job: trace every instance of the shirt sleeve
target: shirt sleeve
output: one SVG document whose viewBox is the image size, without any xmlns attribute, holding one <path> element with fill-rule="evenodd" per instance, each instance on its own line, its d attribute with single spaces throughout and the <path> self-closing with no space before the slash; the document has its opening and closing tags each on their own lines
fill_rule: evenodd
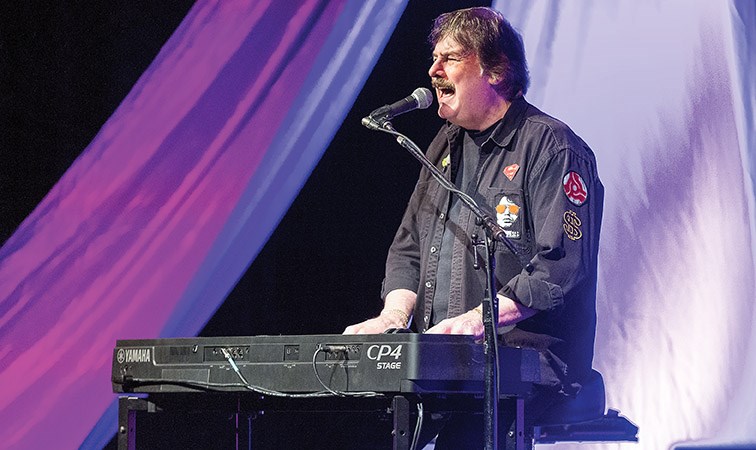
<svg viewBox="0 0 756 450">
<path fill-rule="evenodd" d="M 427 186 L 427 182 L 419 181 L 416 185 L 408 204 L 387 256 L 385 275 L 382 286 L 381 296 L 384 300 L 389 292 L 398 289 L 407 289 L 417 293 L 420 276 L 420 256 L 418 224 L 418 206 Z"/>
<path fill-rule="evenodd" d="M 534 235 L 534 255 L 527 266 L 501 289 L 500 293 L 515 300 L 528 307 L 539 310 L 551 310 L 561 306 L 572 295 L 578 295 L 592 284 L 595 290 L 600 225 L 603 205 L 603 187 L 599 179 L 593 154 L 578 137 L 576 147 L 557 148 L 535 164 L 525 191 L 528 201 Z"/>
<path fill-rule="evenodd" d="M 381 296 L 384 300 L 389 292 L 398 289 L 406 289 L 418 293 L 421 276 L 421 266 L 423 262 L 421 256 L 421 227 L 426 226 L 429 219 L 429 209 L 436 208 L 427 202 L 427 193 L 430 183 L 436 183 L 426 169 L 422 169 L 406 209 L 387 256 L 385 275 L 382 286 Z M 447 129 L 444 125 L 439 131 L 430 145 L 426 155 L 437 167 L 441 164 L 441 155 L 448 153 L 447 136 Z"/>
</svg>

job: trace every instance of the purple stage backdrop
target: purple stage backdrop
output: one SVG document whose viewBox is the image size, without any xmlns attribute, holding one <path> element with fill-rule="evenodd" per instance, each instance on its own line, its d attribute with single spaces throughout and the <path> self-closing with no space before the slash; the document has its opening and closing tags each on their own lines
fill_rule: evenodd
<svg viewBox="0 0 756 450">
<path fill-rule="evenodd" d="M 754 256 L 754 187 L 756 136 L 753 114 L 756 74 L 756 1 L 659 1 L 616 0 L 612 2 L 527 0 L 500 0 L 493 3 L 523 32 L 533 80 L 528 99 L 571 125 L 595 150 L 606 194 L 600 263 L 596 365 L 607 381 L 608 405 L 619 409 L 640 426 L 640 444 L 598 445 L 589 448 L 664 450 L 678 442 L 707 440 L 711 443 L 756 442 L 756 324 Z"/>
<path fill-rule="evenodd" d="M 110 383 L 110 356 L 116 339 L 195 335 L 208 320 L 264 243 L 308 176 L 351 106 L 405 7 L 406 0 L 382 1 L 331 0 L 269 1 L 198 1 L 122 104 L 71 168 L 0 250 L 0 440 L 5 448 L 100 448 L 115 432 L 115 408 Z"/>
<path fill-rule="evenodd" d="M 115 412 L 110 383 L 110 356 L 116 339 L 193 335 L 201 329 L 263 245 L 321 155 L 354 100 L 405 7 L 406 0 L 199 1 L 122 104 L 67 173 L 0 251 L 0 443 L 8 448 L 100 448 L 115 431 Z M 595 445 L 590 448 L 666 449 L 683 440 L 722 443 L 756 442 L 756 307 L 754 186 L 756 135 L 753 112 L 756 92 L 756 4 L 750 0 L 589 1 L 510 0 L 494 2 L 524 34 L 533 80 L 528 100 L 570 124 L 594 148 L 607 192 L 601 254 L 596 367 L 606 376 L 608 401 L 640 426 L 640 444 Z"/>
</svg>

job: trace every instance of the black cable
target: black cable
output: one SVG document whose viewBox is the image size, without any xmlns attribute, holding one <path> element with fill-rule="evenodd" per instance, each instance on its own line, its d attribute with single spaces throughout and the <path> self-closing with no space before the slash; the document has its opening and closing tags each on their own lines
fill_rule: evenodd
<svg viewBox="0 0 756 450">
<path fill-rule="evenodd" d="M 325 390 L 305 393 L 287 393 L 269 389 L 249 383 L 242 373 L 228 350 L 222 347 L 221 352 L 242 383 L 224 383 L 208 382 L 185 379 L 151 378 L 144 378 L 126 377 L 122 380 L 113 380 L 114 383 L 129 387 L 129 392 L 134 386 L 157 385 L 174 385 L 211 391 L 224 392 L 234 389 L 245 389 L 263 395 L 285 398 L 321 398 L 337 396 L 344 397 L 384 397 L 384 394 L 372 391 L 344 392 L 331 389 L 320 378 L 315 361 L 317 353 L 324 350 L 320 348 L 313 354 L 313 367 L 316 377 Z"/>
<path fill-rule="evenodd" d="M 313 354 L 312 363 L 313 370 L 317 380 L 326 391 L 336 396 L 343 397 L 376 397 L 380 396 L 383 397 L 384 395 L 377 392 L 369 391 L 355 391 L 353 392 L 334 390 L 323 381 L 317 369 L 316 359 L 318 354 L 321 352 L 328 353 L 346 353 L 346 346 L 325 346 L 320 343 Z"/>
</svg>

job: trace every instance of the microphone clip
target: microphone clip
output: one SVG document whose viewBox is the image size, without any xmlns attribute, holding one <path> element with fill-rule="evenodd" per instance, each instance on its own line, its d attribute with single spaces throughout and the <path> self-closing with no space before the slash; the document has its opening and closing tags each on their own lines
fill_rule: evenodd
<svg viewBox="0 0 756 450">
<path fill-rule="evenodd" d="M 361 120 L 362 125 L 369 129 L 374 130 L 378 130 L 389 129 L 393 128 L 390 123 L 390 122 L 385 116 L 376 118 L 371 114 Z"/>
</svg>

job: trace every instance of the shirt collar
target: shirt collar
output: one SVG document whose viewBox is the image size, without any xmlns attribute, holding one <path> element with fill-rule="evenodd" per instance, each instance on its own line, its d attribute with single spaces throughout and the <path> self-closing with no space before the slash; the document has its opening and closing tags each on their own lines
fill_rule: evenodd
<svg viewBox="0 0 756 450">
<path fill-rule="evenodd" d="M 522 95 L 512 100 L 512 103 L 504 114 L 503 118 L 488 139 L 493 141 L 498 147 L 504 148 L 511 142 L 513 137 L 524 117 L 529 104 Z M 454 142 L 462 133 L 462 127 L 447 121 L 448 126 L 446 130 L 446 135 L 449 142 Z"/>
<path fill-rule="evenodd" d="M 521 123 L 528 104 L 521 95 L 513 100 L 507 111 L 497 127 L 492 133 L 489 139 L 493 141 L 496 145 L 502 148 L 507 147 L 510 143 Z"/>
<path fill-rule="evenodd" d="M 526 110 L 529 105 L 522 95 L 514 99 L 504 115 L 503 119 L 499 123 L 492 133 L 487 142 L 492 140 L 497 146 L 503 148 L 510 144 L 517 129 L 520 125 Z M 462 128 L 454 124 L 448 123 L 447 134 L 449 142 L 454 142 L 460 135 Z"/>
</svg>

